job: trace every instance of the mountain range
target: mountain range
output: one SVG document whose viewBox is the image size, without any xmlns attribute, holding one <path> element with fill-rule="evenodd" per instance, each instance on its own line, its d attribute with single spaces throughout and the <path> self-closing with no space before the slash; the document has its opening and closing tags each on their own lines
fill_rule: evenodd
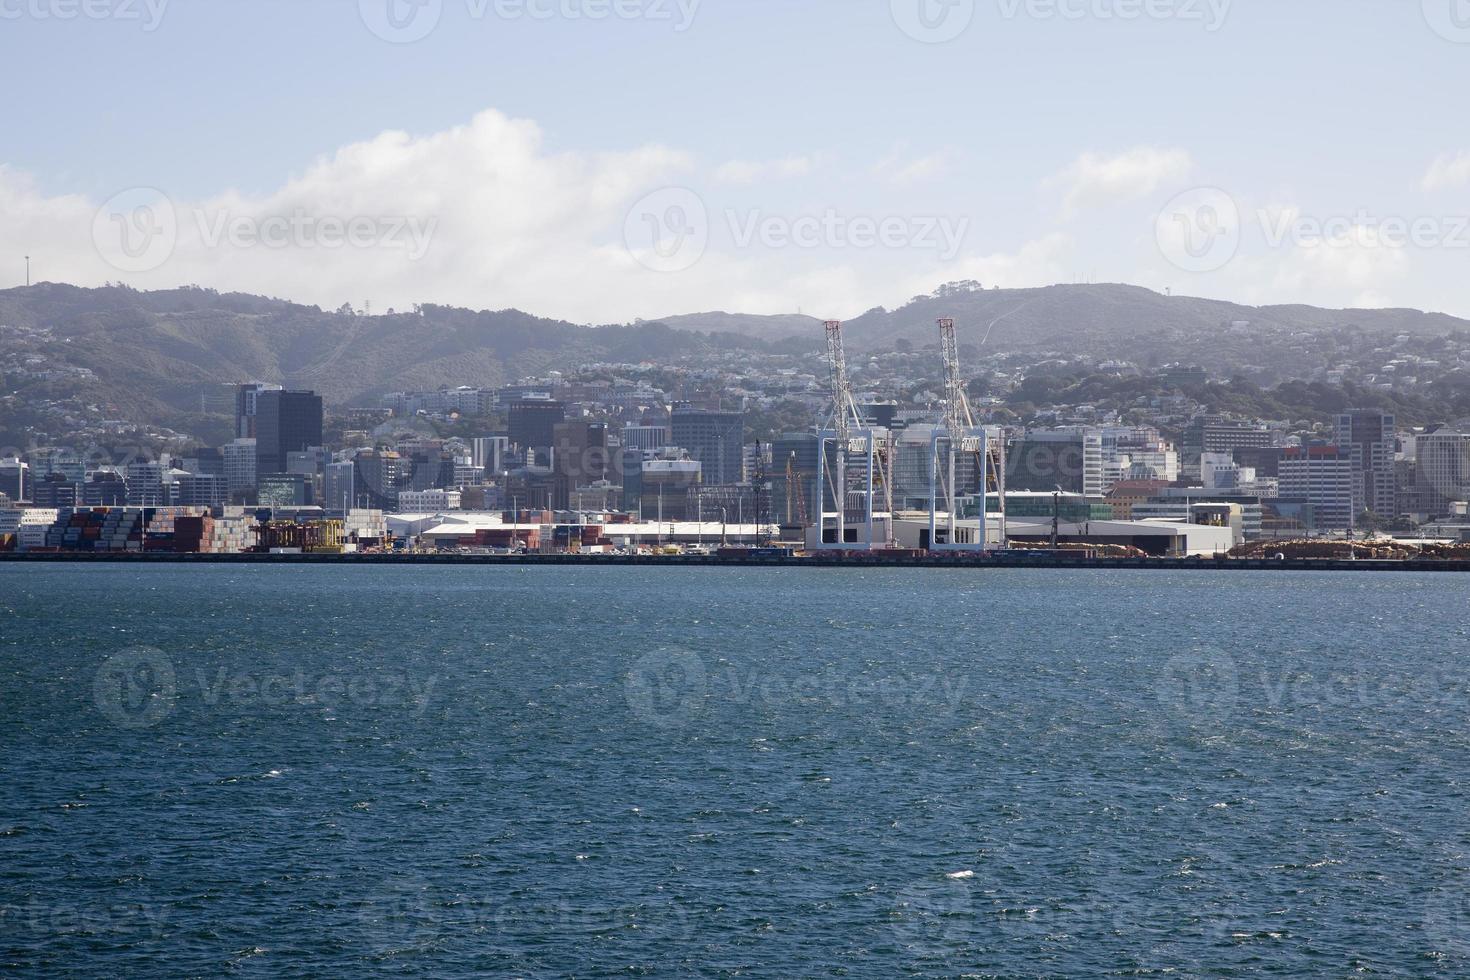
<svg viewBox="0 0 1470 980">
<path fill-rule="evenodd" d="M 253 378 L 321 392 L 331 406 L 370 405 L 384 392 L 462 384 L 492 386 L 555 369 L 570 370 L 588 363 L 686 360 L 735 351 L 779 353 L 822 349 L 822 321 L 807 315 L 760 316 L 720 312 L 683 314 L 622 325 L 587 326 L 543 318 L 517 310 L 479 311 L 431 305 L 365 317 L 346 308 L 333 312 L 272 298 L 192 287 L 147 293 L 116 285 L 96 289 L 44 283 L 0 292 L 0 372 L 7 372 L 7 393 L 33 394 L 15 382 L 54 372 L 36 389 L 52 399 L 80 393 L 120 418 L 159 420 L 198 409 L 201 389 Z M 1467 320 L 1413 310 L 1329 310 L 1305 306 L 1250 307 L 1221 301 L 1169 296 L 1128 285 L 1065 285 L 1019 290 L 986 289 L 960 282 L 915 299 L 897 310 L 872 309 L 845 323 L 846 343 L 856 353 L 936 343 L 935 319 L 955 317 L 963 349 L 972 357 L 1031 351 L 1154 363 L 1188 361 L 1222 373 L 1251 367 L 1266 378 L 1292 367 L 1267 353 L 1277 340 L 1333 329 L 1385 334 L 1443 334 L 1470 329 Z M 67 369 L 84 380 L 68 383 Z"/>
</svg>

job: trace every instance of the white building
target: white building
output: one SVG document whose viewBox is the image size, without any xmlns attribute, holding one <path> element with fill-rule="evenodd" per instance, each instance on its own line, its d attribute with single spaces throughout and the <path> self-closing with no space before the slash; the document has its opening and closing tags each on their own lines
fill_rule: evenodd
<svg viewBox="0 0 1470 980">
<path fill-rule="evenodd" d="M 462 504 L 462 493 L 457 490 L 432 489 L 420 491 L 401 491 L 398 496 L 398 510 L 405 513 L 436 513 L 459 510 Z"/>
<path fill-rule="evenodd" d="M 1470 501 L 1470 433 L 1446 428 L 1435 432 L 1419 435 L 1415 441 L 1416 470 L 1417 484 L 1426 506 L 1434 510 L 1436 517 L 1451 513 L 1451 504 Z"/>
<path fill-rule="evenodd" d="M 230 493 L 255 490 L 257 484 L 256 463 L 256 440 L 252 438 L 239 438 L 225 445 L 221 449 L 225 482 Z"/>
</svg>

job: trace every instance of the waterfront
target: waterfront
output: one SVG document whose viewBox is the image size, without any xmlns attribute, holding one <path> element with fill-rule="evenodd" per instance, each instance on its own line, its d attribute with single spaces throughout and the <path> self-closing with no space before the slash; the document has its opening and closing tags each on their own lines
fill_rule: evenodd
<svg viewBox="0 0 1470 980">
<path fill-rule="evenodd" d="M 1470 769 L 1470 609 L 1458 576 L 1040 570 L 78 565 L 0 564 L 0 743 L 7 747 L 0 793 L 0 965 L 23 974 L 337 975 L 383 969 L 433 976 L 802 976 L 1202 974 L 1463 976 L 1470 967 L 1470 822 L 1462 775 Z"/>
</svg>

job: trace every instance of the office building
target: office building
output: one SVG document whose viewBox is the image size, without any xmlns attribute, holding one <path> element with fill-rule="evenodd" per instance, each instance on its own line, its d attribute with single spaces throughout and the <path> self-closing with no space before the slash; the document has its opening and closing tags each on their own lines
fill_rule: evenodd
<svg viewBox="0 0 1470 980">
<path fill-rule="evenodd" d="M 1377 411 L 1355 410 L 1338 415 L 1334 443 L 1350 452 L 1354 473 L 1355 495 L 1354 514 L 1368 511 L 1385 520 L 1392 519 L 1396 511 L 1394 464 L 1397 444 L 1395 416 Z"/>
<path fill-rule="evenodd" d="M 321 505 L 329 512 L 340 513 L 349 511 L 356 506 L 357 498 L 355 479 L 356 465 L 353 461 L 348 461 L 328 463 L 323 469 Z"/>
<path fill-rule="evenodd" d="M 1276 434 L 1266 428 L 1221 422 L 1205 424 L 1201 433 L 1201 453 L 1232 453 L 1238 449 L 1265 449 L 1276 445 Z"/>
<path fill-rule="evenodd" d="M 351 483 L 353 506 L 357 508 L 379 510 L 393 510 L 397 508 L 399 494 L 405 490 L 411 490 L 411 464 L 398 453 L 389 451 L 365 450 L 357 453 L 352 460 L 354 471 Z M 334 487 L 334 495 L 328 506 L 337 507 L 342 485 L 339 481 Z"/>
<path fill-rule="evenodd" d="M 258 480 L 269 474 L 287 473 L 289 453 L 304 451 L 323 444 L 323 403 L 321 397 L 311 391 L 260 391 L 255 398 L 256 457 L 256 475 Z"/>
<path fill-rule="evenodd" d="M 565 510 L 570 508 L 572 494 L 577 488 L 590 486 L 607 479 L 611 469 L 609 454 L 610 435 L 607 423 L 579 421 L 559 422 L 554 428 L 553 441 L 552 468 L 556 482 L 552 509 Z"/>
<path fill-rule="evenodd" d="M 1012 443 L 1007 452 L 1006 483 L 1007 490 L 1051 492 L 1059 487 L 1063 492 L 1080 494 L 1090 497 L 1102 497 L 1104 491 L 1102 441 L 1100 432 L 1092 429 L 1063 429 L 1059 430 L 1030 430 Z"/>
<path fill-rule="evenodd" d="M 470 443 L 472 465 L 481 468 L 487 476 L 492 478 L 508 469 L 510 440 L 508 436 L 494 435 L 473 438 Z"/>
<path fill-rule="evenodd" d="M 672 412 L 671 439 L 673 446 L 686 450 L 692 459 L 701 463 L 704 483 L 724 485 L 744 482 L 745 478 L 743 471 L 744 413 L 706 410 L 680 403 Z"/>
<path fill-rule="evenodd" d="M 537 453 L 547 457 L 554 442 L 555 426 L 565 420 L 565 407 L 563 403 L 548 399 L 536 399 L 524 398 L 511 402 L 508 414 L 508 441 L 527 453 Z"/>
<path fill-rule="evenodd" d="M 231 495 L 254 492 L 256 485 L 256 440 L 252 438 L 240 438 L 220 448 L 223 464 L 223 474 L 228 491 Z"/>
<path fill-rule="evenodd" d="M 402 513 L 438 513 L 459 510 L 461 506 L 462 496 L 458 490 L 437 489 L 421 491 L 404 491 L 399 494 L 397 510 Z"/>
<path fill-rule="evenodd" d="M 818 453 L 818 438 L 813 432 L 799 432 L 782 434 L 771 446 L 771 502 L 773 518 L 779 524 L 792 526 L 800 524 L 803 511 L 810 522 L 819 511 L 816 505 Z"/>
<path fill-rule="evenodd" d="M 315 502 L 312 480 L 302 473 L 268 473 L 260 477 L 257 492 L 258 505 L 262 507 L 283 508 L 313 506 Z"/>
<path fill-rule="evenodd" d="M 16 457 L 5 459 L 0 459 L 0 491 L 12 501 L 17 502 L 30 499 L 30 465 Z"/>
<path fill-rule="evenodd" d="M 1288 448 L 1280 461 L 1279 489 L 1281 498 L 1301 498 L 1311 506 L 1313 526 L 1319 531 L 1350 531 L 1355 528 L 1357 515 L 1354 508 L 1357 498 L 1353 454 L 1350 448 L 1336 445 Z"/>
<path fill-rule="evenodd" d="M 184 472 L 171 483 L 170 506 L 209 507 L 225 504 L 228 500 L 229 494 L 224 476 L 212 474 L 204 474 Z"/>
<path fill-rule="evenodd" d="M 82 488 L 84 506 L 91 507 L 118 507 L 125 506 L 127 502 L 127 486 L 124 476 L 114 469 L 101 469 L 91 472 Z"/>
<path fill-rule="evenodd" d="M 668 426 L 661 425 L 629 424 L 622 429 L 622 444 L 624 448 L 645 451 L 651 451 L 663 448 L 670 444 L 670 430 Z"/>
<path fill-rule="evenodd" d="M 137 507 L 159 507 L 168 505 L 168 484 L 173 471 L 171 465 L 165 459 L 157 462 L 136 462 L 128 464 L 126 471 L 127 505 Z"/>
<path fill-rule="evenodd" d="M 61 472 L 51 472 L 36 481 L 33 488 L 33 505 L 40 508 L 73 508 L 79 505 L 78 485 Z"/>
<path fill-rule="evenodd" d="M 687 519 L 690 512 L 690 491 L 702 483 L 702 464 L 681 450 L 666 448 L 656 451 L 624 450 L 623 509 L 641 516 L 644 521 L 679 521 Z"/>
<path fill-rule="evenodd" d="M 1470 432 L 1446 427 L 1417 436 L 1415 443 L 1415 477 L 1421 505 L 1427 515 L 1438 517 L 1450 515 L 1453 504 L 1470 501 Z"/>
<path fill-rule="evenodd" d="M 237 385 L 235 396 L 235 439 L 256 439 L 258 400 L 262 392 L 278 392 L 282 390 L 282 386 L 256 382 Z"/>
</svg>

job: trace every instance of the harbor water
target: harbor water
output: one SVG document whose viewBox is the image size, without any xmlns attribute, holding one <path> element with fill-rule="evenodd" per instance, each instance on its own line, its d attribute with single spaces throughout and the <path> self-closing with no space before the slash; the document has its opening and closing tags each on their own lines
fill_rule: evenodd
<svg viewBox="0 0 1470 980">
<path fill-rule="evenodd" d="M 1461 576 L 1393 574 L 746 568 L 0 566 L 0 972 L 17 975 L 595 977 L 1470 976 L 1470 605 Z"/>
</svg>

